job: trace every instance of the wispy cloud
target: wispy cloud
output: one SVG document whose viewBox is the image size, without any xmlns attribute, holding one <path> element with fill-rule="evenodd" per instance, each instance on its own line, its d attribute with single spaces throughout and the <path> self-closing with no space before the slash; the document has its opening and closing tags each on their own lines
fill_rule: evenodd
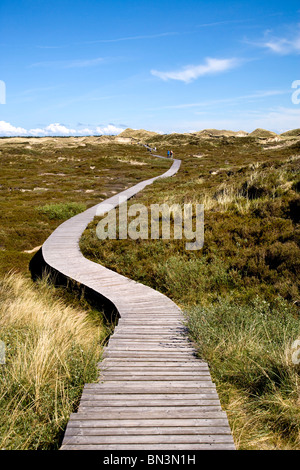
<svg viewBox="0 0 300 470">
<path fill-rule="evenodd" d="M 295 53 L 300 53 L 300 34 L 299 37 L 294 39 L 295 40 L 288 40 L 284 38 L 282 39 L 272 40 L 263 44 L 262 47 L 263 47 L 267 48 L 273 52 L 286 55 L 292 53 L 297 52 Z"/>
<path fill-rule="evenodd" d="M 50 61 L 46 61 L 34 63 L 29 66 L 32 67 L 54 67 L 66 69 L 73 68 L 78 68 L 89 67 L 99 65 L 99 64 L 104 62 L 104 58 L 96 58 L 94 59 L 86 59 L 70 60 Z"/>
<path fill-rule="evenodd" d="M 40 49 L 59 49 L 64 48 L 69 46 L 67 45 L 37 45 L 36 47 Z"/>
<path fill-rule="evenodd" d="M 204 75 L 219 73 L 224 72 L 228 70 L 238 66 L 241 61 L 235 58 L 225 59 L 206 58 L 204 64 L 198 65 L 190 65 L 186 66 L 179 70 L 171 71 L 164 72 L 155 70 L 151 70 L 151 74 L 165 81 L 170 80 L 175 80 L 182 81 L 186 83 L 189 83 Z"/>
<path fill-rule="evenodd" d="M 162 33 L 143 35 L 129 36 L 125 37 L 109 38 L 96 39 L 87 41 L 82 41 L 75 43 L 70 44 L 52 45 L 38 45 L 35 47 L 42 49 L 59 49 L 72 46 L 87 45 L 106 43 L 114 43 L 126 41 L 145 40 L 149 39 L 153 39 L 177 35 L 181 33 L 175 32 L 162 32 Z"/>
<path fill-rule="evenodd" d="M 266 31 L 264 40 L 254 42 L 246 41 L 248 43 L 259 47 L 264 48 L 274 53 L 282 55 L 286 55 L 295 53 L 298 54 L 300 53 L 300 30 L 290 38 L 285 37 L 281 37 L 271 36 L 271 31 Z"/>
<path fill-rule="evenodd" d="M 125 37 L 106 39 L 101 39 L 83 42 L 79 43 L 82 44 L 88 44 L 107 43 L 112 43 L 126 41 L 138 40 L 147 39 L 152 39 L 170 36 L 178 35 L 180 33 L 174 32 L 162 32 L 164 33 L 160 33 L 149 35 L 141 35 Z"/>
<path fill-rule="evenodd" d="M 212 106 L 226 103 L 230 104 L 234 104 L 243 101 L 251 101 L 268 97 L 286 94 L 291 94 L 290 88 L 289 90 L 269 90 L 259 91 L 252 93 L 238 96 L 229 98 L 225 98 L 213 100 L 209 100 L 200 102 L 188 103 L 179 104 L 163 106 L 158 108 L 151 108 L 151 110 L 166 109 L 183 109 L 203 107 Z"/>
<path fill-rule="evenodd" d="M 224 25 L 236 23 L 243 23 L 249 21 L 248 19 L 243 19 L 241 20 L 227 20 L 215 22 L 207 23 L 200 24 L 195 27 L 197 28 L 210 27 Z"/>
</svg>

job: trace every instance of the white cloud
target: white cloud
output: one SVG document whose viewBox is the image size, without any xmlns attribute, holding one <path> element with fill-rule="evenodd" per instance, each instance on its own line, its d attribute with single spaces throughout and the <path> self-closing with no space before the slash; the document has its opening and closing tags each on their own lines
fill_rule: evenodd
<svg viewBox="0 0 300 470">
<path fill-rule="evenodd" d="M 286 55 L 294 52 L 299 53 L 300 51 L 300 35 L 299 37 L 289 41 L 290 40 L 284 39 L 274 39 L 262 44 L 263 47 L 267 48 L 273 52 Z"/>
<path fill-rule="evenodd" d="M 76 135 L 76 130 L 74 129 L 70 129 L 65 126 L 58 123 L 48 125 L 45 129 L 46 133 L 48 133 L 52 135 Z"/>
<path fill-rule="evenodd" d="M 292 37 L 288 38 L 284 37 L 270 37 L 271 31 L 266 31 L 264 40 L 257 42 L 251 42 L 247 41 L 247 42 L 256 46 L 264 48 L 276 54 L 286 55 L 296 53 L 300 53 L 300 33 L 298 32 Z"/>
<path fill-rule="evenodd" d="M 15 127 L 9 123 L 4 121 L 0 121 L 0 135 L 3 136 L 25 135 L 26 135 L 26 129 L 19 127 Z"/>
<path fill-rule="evenodd" d="M 46 126 L 42 128 L 35 128 L 27 130 L 21 127 L 16 127 L 9 123 L 4 121 L 0 121 L 0 136 L 10 137 L 11 136 L 34 136 L 38 137 L 51 136 L 77 136 L 100 135 L 114 135 L 118 134 L 124 130 L 124 128 L 118 127 L 112 124 L 103 127 L 97 126 L 94 128 L 84 128 L 78 129 L 70 128 L 62 124 L 58 123 L 53 123 Z"/>
<path fill-rule="evenodd" d="M 104 127 L 96 127 L 97 134 L 98 133 L 102 135 L 115 135 L 120 133 L 125 129 L 123 128 L 117 127 L 111 124 L 108 125 Z"/>
<path fill-rule="evenodd" d="M 175 71 L 163 72 L 155 70 L 151 70 L 151 74 L 165 81 L 170 80 L 178 80 L 183 82 L 188 83 L 200 77 L 205 75 L 210 74 L 220 73 L 226 71 L 235 67 L 239 65 L 240 61 L 234 58 L 228 59 L 224 59 L 206 58 L 204 64 L 195 66 L 193 65 L 186 66 L 179 70 Z"/>
<path fill-rule="evenodd" d="M 79 134 L 83 136 L 94 135 L 95 135 L 95 131 L 91 129 L 87 128 L 85 128 L 77 131 L 77 135 L 79 135 Z"/>
</svg>

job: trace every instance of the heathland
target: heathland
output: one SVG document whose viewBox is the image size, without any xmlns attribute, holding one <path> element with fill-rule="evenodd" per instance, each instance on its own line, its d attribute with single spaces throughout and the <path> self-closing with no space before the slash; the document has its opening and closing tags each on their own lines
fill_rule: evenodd
<svg viewBox="0 0 300 470">
<path fill-rule="evenodd" d="M 70 413 L 76 410 L 84 384 L 97 379 L 97 364 L 101 357 L 102 346 L 109 334 L 111 326 L 106 322 L 102 314 L 87 302 L 81 293 L 70 292 L 64 287 L 55 289 L 45 280 L 33 284 L 29 270 L 29 262 L 42 244 L 59 224 L 73 215 L 152 175 L 162 174 L 170 164 L 160 159 L 149 158 L 146 149 L 133 145 L 126 145 L 112 138 L 14 138 L 0 139 L 0 159 L 1 165 L 0 198 L 1 216 L 0 245 L 0 339 L 5 345 L 5 364 L 0 364 L 0 449 L 55 449 L 59 447 Z"/>
<path fill-rule="evenodd" d="M 83 384 L 97 378 L 96 362 L 101 358 L 101 346 L 109 334 L 111 326 L 105 323 L 101 314 L 82 297 L 63 288 L 55 289 L 44 281 L 34 284 L 30 279 L 28 264 L 34 253 L 58 224 L 75 214 L 140 181 L 164 172 L 171 164 L 169 160 L 156 158 L 139 143 L 158 149 L 155 153 L 165 156 L 172 149 L 175 157 L 183 160 L 177 176 L 157 181 L 131 200 L 145 205 L 197 203 L 204 204 L 204 246 L 200 251 L 185 250 L 185 240 L 99 240 L 96 235 L 97 217 L 85 230 L 80 245 L 85 256 L 131 278 L 155 288 L 170 297 L 182 308 L 191 339 L 196 346 L 199 356 L 208 361 L 223 407 L 227 412 L 237 448 L 243 449 L 300 449 L 300 424 L 299 365 L 294 362 L 292 345 L 300 336 L 299 311 L 299 183 L 300 129 L 278 135 L 259 128 L 251 133 L 209 129 L 191 134 L 162 134 L 128 129 L 116 137 L 0 139 L 1 182 L 0 191 L 1 219 L 0 244 L 1 300 L 0 307 L 1 339 L 6 345 L 6 364 L 1 366 L 0 400 L 1 418 L 0 422 L 1 448 L 57 449 L 70 412 L 76 408 Z"/>
</svg>

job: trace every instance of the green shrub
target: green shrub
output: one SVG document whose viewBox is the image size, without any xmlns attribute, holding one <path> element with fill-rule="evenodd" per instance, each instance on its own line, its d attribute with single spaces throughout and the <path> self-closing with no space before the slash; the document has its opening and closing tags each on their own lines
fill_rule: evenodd
<svg viewBox="0 0 300 470">
<path fill-rule="evenodd" d="M 81 212 L 83 212 L 86 208 L 85 204 L 74 202 L 69 203 L 47 204 L 43 206 L 39 206 L 37 209 L 39 212 L 45 215 L 50 219 L 60 219 L 65 220 L 76 215 Z"/>
</svg>

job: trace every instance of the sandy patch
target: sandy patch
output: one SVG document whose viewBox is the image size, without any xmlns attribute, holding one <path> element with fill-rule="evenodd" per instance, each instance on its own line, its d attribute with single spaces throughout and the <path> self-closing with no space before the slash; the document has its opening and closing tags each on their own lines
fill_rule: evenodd
<svg viewBox="0 0 300 470">
<path fill-rule="evenodd" d="M 294 144 L 295 144 L 296 141 L 289 141 L 287 142 L 277 144 L 279 145 L 269 146 L 265 146 L 264 145 L 263 150 L 274 149 L 279 149 L 288 147 Z"/>
<path fill-rule="evenodd" d="M 22 252 L 26 253 L 30 253 L 29 254 L 33 253 L 37 251 L 41 248 L 42 244 L 41 246 L 34 247 L 33 249 L 29 250 L 25 250 Z"/>
<path fill-rule="evenodd" d="M 54 173 L 48 172 L 50 173 L 40 173 L 40 176 L 66 176 L 66 174 L 62 173 Z"/>
<path fill-rule="evenodd" d="M 133 165 L 141 166 L 142 165 L 147 165 L 147 163 L 134 160 L 129 160 L 117 159 L 117 161 L 124 163 L 130 164 Z"/>
</svg>

